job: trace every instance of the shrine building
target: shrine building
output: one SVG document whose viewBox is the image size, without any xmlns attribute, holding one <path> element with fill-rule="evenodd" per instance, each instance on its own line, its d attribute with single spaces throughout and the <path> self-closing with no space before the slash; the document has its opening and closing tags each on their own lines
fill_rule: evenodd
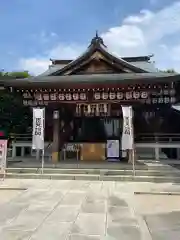
<svg viewBox="0 0 180 240">
<path fill-rule="evenodd" d="M 102 38 L 96 34 L 83 54 L 74 60 L 67 60 L 51 59 L 51 64 L 48 70 L 42 74 L 31 78 L 2 80 L 0 84 L 22 95 L 22 100 L 24 105 L 32 107 L 45 107 L 45 141 L 51 143 L 52 141 L 52 158 L 54 162 L 60 161 L 60 152 L 66 143 L 80 143 L 82 147 L 81 152 L 81 160 L 106 160 L 106 143 L 108 139 L 118 139 L 121 146 L 122 123 L 123 121 L 121 105 L 133 106 L 133 122 L 135 142 L 141 141 L 141 134 L 170 133 L 180 133 L 180 128 L 178 123 L 180 119 L 179 115 L 173 110 L 172 105 L 178 104 L 180 96 L 180 74 L 162 72 L 158 71 L 151 59 L 154 56 L 118 57 L 109 52 Z M 92 151 L 92 143 L 94 149 Z"/>
</svg>

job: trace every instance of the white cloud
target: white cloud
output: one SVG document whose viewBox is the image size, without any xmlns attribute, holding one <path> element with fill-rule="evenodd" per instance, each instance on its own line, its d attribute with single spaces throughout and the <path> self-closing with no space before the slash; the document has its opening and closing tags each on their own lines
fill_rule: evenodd
<svg viewBox="0 0 180 240">
<path fill-rule="evenodd" d="M 51 37 L 58 37 L 58 35 L 56 33 L 52 32 L 50 33 Z"/>
<path fill-rule="evenodd" d="M 22 68 L 22 70 L 27 70 L 31 73 L 35 74 L 39 74 L 47 70 L 47 68 L 49 64 L 49 61 L 50 60 L 46 59 L 39 57 L 40 58 L 33 57 L 35 58 L 24 58 L 20 59 L 19 64 L 20 68 Z"/>
<path fill-rule="evenodd" d="M 84 47 L 77 44 L 72 44 L 68 45 L 62 44 L 58 44 L 55 48 L 51 49 L 48 53 L 50 57 L 51 56 L 52 60 L 53 58 L 68 59 L 72 59 L 76 58 L 79 54 L 81 54 L 84 49 Z"/>
<path fill-rule="evenodd" d="M 150 21 L 153 18 L 154 14 L 154 13 L 148 10 L 141 10 L 139 15 L 129 16 L 126 18 L 125 18 L 123 22 L 126 24 L 136 24 Z"/>
<path fill-rule="evenodd" d="M 31 73 L 36 75 L 41 73 L 47 70 L 48 66 L 51 64 L 50 59 L 73 59 L 77 57 L 81 54 L 84 49 L 82 46 L 71 44 L 73 45 L 67 45 L 67 46 L 63 44 L 58 44 L 57 46 L 47 51 L 46 52 L 43 56 L 37 56 L 30 58 L 21 58 L 19 61 L 19 67 L 22 69 L 27 70 Z"/>
<path fill-rule="evenodd" d="M 111 51 L 116 54 L 120 56 L 132 56 L 144 54 L 146 53 L 145 48 L 146 50 L 146 45 L 143 32 L 140 28 L 134 25 L 122 25 L 122 26 L 109 29 L 107 33 L 102 34 L 104 41 Z M 138 47 L 141 46 L 141 48 Z"/>
<path fill-rule="evenodd" d="M 178 1 L 170 6 L 163 9 L 157 13 L 156 13 L 148 24 L 146 22 L 142 27 L 144 30 L 146 36 L 146 40 L 150 42 L 155 41 L 161 40 L 164 36 L 168 36 L 178 32 L 180 32 L 180 1 Z"/>
<path fill-rule="evenodd" d="M 125 18 L 121 26 L 114 27 L 110 29 L 105 33 L 103 35 L 104 40 L 107 44 L 112 50 L 114 52 L 120 56 L 134 56 L 154 53 L 156 62 L 158 67 L 163 68 L 174 68 L 178 71 L 180 71 L 180 46 L 179 42 L 173 46 L 168 42 L 164 39 L 170 36 L 175 35 L 180 37 L 180 1 L 179 1 L 157 12 L 152 12 L 148 10 L 143 10 L 135 16 L 129 16 Z"/>
<path fill-rule="evenodd" d="M 180 44 L 178 43 L 172 46 L 170 43 L 165 41 L 165 38 L 176 34 L 176 35 L 180 37 L 180 1 L 179 1 L 165 7 L 159 11 L 155 12 L 147 10 L 142 10 L 139 14 L 132 16 L 128 16 L 123 20 L 122 25 L 111 27 L 108 31 L 103 33 L 102 36 L 106 45 L 108 46 L 111 51 L 120 56 L 135 56 L 154 53 L 155 55 L 155 59 L 159 67 L 164 68 L 174 68 L 180 72 Z M 76 57 L 84 51 L 85 47 L 77 44 L 72 44 L 68 45 L 60 43 L 60 44 L 46 52 L 43 57 L 35 57 L 28 59 L 21 59 L 20 64 L 21 68 L 29 70 L 34 73 L 40 73 L 46 69 L 47 69 L 49 62 L 49 58 L 68 59 L 68 58 L 72 59 Z M 43 35 L 47 38 L 46 34 Z M 55 34 L 51 34 L 51 36 Z"/>
</svg>

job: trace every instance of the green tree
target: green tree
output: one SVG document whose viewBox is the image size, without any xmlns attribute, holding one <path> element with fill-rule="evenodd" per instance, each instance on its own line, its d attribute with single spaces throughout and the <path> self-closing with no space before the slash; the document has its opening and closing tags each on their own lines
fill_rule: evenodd
<svg viewBox="0 0 180 240">
<path fill-rule="evenodd" d="M 28 107 L 23 106 L 22 101 L 22 96 L 18 93 L 12 91 L 11 93 L 9 89 L 3 89 L 5 90 L 0 90 L 0 129 L 4 130 L 8 133 L 26 133 L 29 126 L 31 126 L 32 122 L 32 114 L 30 108 Z M 26 78 L 30 76 L 28 72 L 5 72 L 1 71 L 0 74 L 0 80 L 17 78 Z"/>
<path fill-rule="evenodd" d="M 28 72 L 29 71 L 25 71 L 23 72 L 12 72 L 8 73 L 8 76 L 11 78 L 27 78 L 31 76 Z"/>
<path fill-rule="evenodd" d="M 166 72 L 169 73 L 175 73 L 177 72 L 173 69 L 167 69 Z"/>
<path fill-rule="evenodd" d="M 24 71 L 20 72 L 19 71 L 9 72 L 4 72 L 2 69 L 0 72 L 0 77 L 1 79 L 5 79 L 8 78 L 6 79 L 21 78 L 26 78 L 31 77 L 31 76 L 28 71 Z"/>
<path fill-rule="evenodd" d="M 164 70 L 160 70 L 160 72 L 173 73 L 177 73 L 175 70 L 170 68 L 171 69 Z"/>
</svg>

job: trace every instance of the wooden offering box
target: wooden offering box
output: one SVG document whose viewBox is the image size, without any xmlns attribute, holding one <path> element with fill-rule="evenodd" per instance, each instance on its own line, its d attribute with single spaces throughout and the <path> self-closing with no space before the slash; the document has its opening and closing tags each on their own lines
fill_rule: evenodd
<svg viewBox="0 0 180 240">
<path fill-rule="evenodd" d="M 106 150 L 106 144 L 102 143 L 83 143 L 81 146 L 81 160 L 84 161 L 103 161 L 107 158 L 105 156 Z"/>
</svg>

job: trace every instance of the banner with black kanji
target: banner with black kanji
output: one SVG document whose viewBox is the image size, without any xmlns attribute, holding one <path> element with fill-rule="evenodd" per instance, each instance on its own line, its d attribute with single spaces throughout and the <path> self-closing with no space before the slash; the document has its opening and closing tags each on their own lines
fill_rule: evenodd
<svg viewBox="0 0 180 240">
<path fill-rule="evenodd" d="M 33 128 L 32 145 L 32 149 L 36 149 L 43 150 L 44 148 L 44 131 L 45 113 L 45 109 L 43 108 L 33 108 Z"/>
<path fill-rule="evenodd" d="M 133 136 L 133 125 L 132 120 L 133 116 L 132 111 L 132 107 L 130 106 L 122 106 L 123 118 L 123 126 L 122 139 L 121 146 L 122 150 L 124 150 L 133 149 L 133 145 L 134 141 Z"/>
</svg>

